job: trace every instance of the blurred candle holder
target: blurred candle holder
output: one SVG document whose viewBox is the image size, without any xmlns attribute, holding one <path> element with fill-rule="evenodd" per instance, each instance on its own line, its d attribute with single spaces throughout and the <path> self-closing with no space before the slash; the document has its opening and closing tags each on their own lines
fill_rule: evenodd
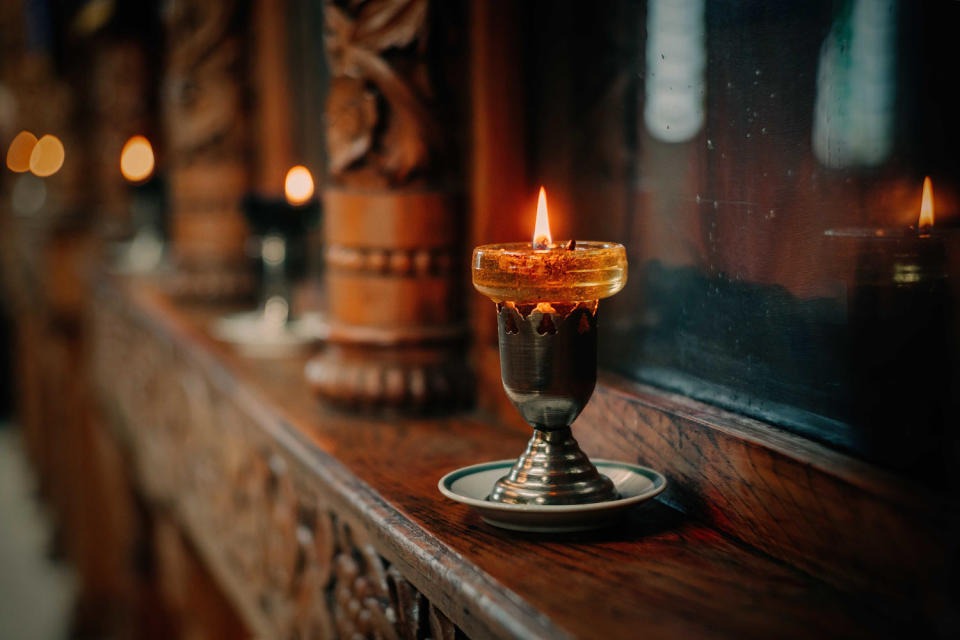
<svg viewBox="0 0 960 640">
<path fill-rule="evenodd" d="M 592 509 L 573 510 L 568 507 L 633 500 L 638 495 L 664 488 L 663 477 L 649 469 L 621 463 L 605 463 L 617 472 L 618 483 L 600 471 L 579 446 L 570 429 L 594 392 L 597 374 L 597 320 L 599 300 L 614 295 L 624 286 L 628 272 L 624 246 L 614 243 L 586 241 L 553 242 L 548 227 L 545 192 L 541 189 L 533 243 L 513 243 L 479 246 L 473 252 L 472 269 L 474 287 L 496 303 L 502 381 L 508 397 L 534 431 L 525 451 L 487 491 L 486 501 L 514 507 L 566 508 L 565 513 L 584 513 L 595 520 L 567 522 L 564 529 L 589 528 L 605 523 Z M 512 523 L 484 516 L 487 520 L 508 528 L 536 529 L 535 523 Z M 450 476 L 441 481 L 440 490 L 454 499 L 460 499 Z M 641 479 L 642 492 L 619 490 L 627 479 Z"/>
<path fill-rule="evenodd" d="M 293 294 L 294 283 L 304 274 L 306 259 L 306 232 L 316 222 L 320 209 L 319 201 L 315 200 L 312 177 L 304 166 L 290 168 L 287 176 L 284 198 L 271 198 L 256 194 L 247 194 L 242 203 L 242 209 L 251 229 L 251 253 L 259 267 L 259 309 L 225 316 L 215 323 L 214 332 L 217 337 L 236 346 L 250 355 L 265 356 L 282 356 L 305 347 L 324 337 L 325 325 L 317 314 L 308 313 L 296 315 Z"/>
<path fill-rule="evenodd" d="M 918 223 L 905 228 L 847 228 L 827 230 L 824 235 L 838 246 L 840 279 L 844 286 L 848 342 L 849 418 L 858 428 L 860 442 L 855 444 L 872 459 L 891 468 L 908 471 L 935 480 L 946 473 L 956 452 L 956 438 L 947 429 L 955 400 L 955 302 L 949 277 L 948 245 L 957 237 L 953 230 L 935 226 L 932 184 L 928 177 L 924 182 Z"/>
<path fill-rule="evenodd" d="M 138 135 L 130 138 L 125 144 L 121 152 L 120 163 L 121 174 L 129 184 L 130 206 L 130 224 L 133 234 L 131 239 L 116 246 L 115 265 L 120 272 L 145 274 L 158 271 L 163 265 L 166 252 L 166 186 L 162 176 L 156 172 L 154 152 L 148 138 Z"/>
</svg>

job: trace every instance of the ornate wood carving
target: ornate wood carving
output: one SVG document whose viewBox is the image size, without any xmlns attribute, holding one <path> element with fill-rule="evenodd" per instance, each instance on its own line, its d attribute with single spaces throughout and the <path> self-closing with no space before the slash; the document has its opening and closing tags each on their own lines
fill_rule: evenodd
<svg viewBox="0 0 960 640">
<path fill-rule="evenodd" d="M 166 506 L 176 515 L 256 636 L 305 639 L 349 638 L 418 639 L 464 637 L 458 628 L 381 555 L 362 522 L 339 509 L 317 486 L 315 479 L 237 405 L 237 398 L 222 391 L 185 359 L 177 347 L 160 339 L 147 326 L 134 322 L 107 294 L 93 306 L 94 378 L 116 434 L 132 451 L 139 485 L 153 503 Z"/>
<path fill-rule="evenodd" d="M 172 281 L 173 290 L 184 295 L 208 298 L 234 297 L 250 292 L 252 280 L 245 258 L 246 225 L 238 205 L 248 188 L 246 86 L 243 27 L 246 4 L 232 0 L 211 3 L 200 0 L 174 0 L 165 11 L 166 36 L 169 43 L 162 101 L 171 190 L 171 229 L 173 257 L 179 273 Z"/>
<path fill-rule="evenodd" d="M 363 2 L 326 2 L 326 49 L 332 76 L 327 104 L 329 181 L 324 195 L 327 276 L 332 346 L 311 362 L 306 374 L 315 389 L 333 401 L 355 407 L 437 411 L 463 405 L 471 395 L 470 373 L 463 363 L 464 327 L 458 257 L 462 254 L 462 199 L 458 195 L 461 179 L 455 145 L 445 132 L 458 130 L 452 123 L 459 98 L 448 90 L 435 62 L 443 57 L 434 50 L 459 27 L 454 20 L 439 20 L 437 7 L 426 0 L 371 0 Z"/>
<path fill-rule="evenodd" d="M 417 179 L 416 173 L 425 174 L 439 158 L 442 139 L 435 100 L 431 99 L 434 86 L 427 63 L 428 0 L 372 0 L 361 2 L 326 2 L 326 44 L 332 77 L 328 105 L 330 123 L 328 147 L 330 171 L 337 183 L 360 187 L 406 186 Z"/>
</svg>

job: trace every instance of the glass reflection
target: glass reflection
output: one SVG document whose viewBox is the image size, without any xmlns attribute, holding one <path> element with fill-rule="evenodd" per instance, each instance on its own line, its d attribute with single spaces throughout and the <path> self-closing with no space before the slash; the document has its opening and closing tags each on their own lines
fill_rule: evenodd
<svg viewBox="0 0 960 640">
<path fill-rule="evenodd" d="M 548 10 L 551 3 L 532 3 L 539 34 L 528 43 L 526 74 L 533 88 L 526 100 L 530 124 L 530 174 L 546 184 L 556 208 L 560 236 L 617 238 L 629 248 L 631 269 L 627 292 L 605 308 L 602 364 L 620 373 L 755 416 L 891 466 L 911 469 L 952 446 L 939 436 L 957 398 L 957 330 L 953 308 L 960 279 L 960 255 L 948 230 L 955 224 L 959 129 L 953 92 L 950 26 L 960 20 L 960 3 L 903 3 L 890 0 L 760 2 L 654 0 L 604 3 L 574 14 Z M 893 279 L 873 291 L 862 281 L 865 261 L 880 252 L 893 267 L 892 246 L 839 241 L 826 235 L 831 228 L 906 229 L 917 222 L 923 176 L 931 175 L 937 190 L 937 226 L 943 234 L 943 280 L 905 293 Z M 937 355 L 931 376 L 916 374 L 920 360 Z M 927 380 L 923 409 L 915 407 L 921 377 Z"/>
</svg>

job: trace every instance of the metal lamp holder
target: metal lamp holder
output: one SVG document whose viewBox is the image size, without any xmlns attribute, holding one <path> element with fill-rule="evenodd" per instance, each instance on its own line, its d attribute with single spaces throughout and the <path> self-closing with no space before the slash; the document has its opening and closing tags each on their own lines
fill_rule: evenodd
<svg viewBox="0 0 960 640">
<path fill-rule="evenodd" d="M 544 312 L 536 308 L 525 314 L 513 304 L 498 304 L 498 332 L 502 379 L 507 395 L 534 431 L 526 449 L 507 474 L 497 481 L 488 500 L 501 503 L 547 505 L 581 504 L 615 500 L 618 496 L 612 481 L 598 472 L 572 435 L 571 426 L 591 397 L 596 383 L 597 359 L 597 306 L 577 305 L 568 314 Z"/>
</svg>

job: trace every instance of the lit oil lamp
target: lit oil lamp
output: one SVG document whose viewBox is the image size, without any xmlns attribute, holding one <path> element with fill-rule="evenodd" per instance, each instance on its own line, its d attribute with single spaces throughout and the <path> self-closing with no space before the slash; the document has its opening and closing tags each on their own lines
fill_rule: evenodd
<svg viewBox="0 0 960 640">
<path fill-rule="evenodd" d="M 955 312 L 949 277 L 947 245 L 954 235 L 948 230 L 936 228 L 932 182 L 924 179 L 918 223 L 906 228 L 846 229 L 830 230 L 825 235 L 842 243 L 841 264 L 853 260 L 852 276 L 845 277 L 848 344 L 850 420 L 858 427 L 862 440 L 858 445 L 872 460 L 931 479 L 943 474 L 948 450 L 954 445 L 946 440 L 954 373 Z"/>
<path fill-rule="evenodd" d="M 827 230 L 826 237 L 851 240 L 858 259 L 854 279 L 858 284 L 871 283 L 888 283 L 896 285 L 909 285 L 924 281 L 939 280 L 946 277 L 945 234 L 934 227 L 935 215 L 932 182 L 928 176 L 923 183 L 920 210 L 917 224 L 904 228 L 848 228 Z"/>
<path fill-rule="evenodd" d="M 617 496 L 613 483 L 592 464 L 572 436 L 571 426 L 593 393 L 596 380 L 597 354 L 597 313 L 599 300 L 617 293 L 625 284 L 628 269 L 623 245 L 603 242 L 553 242 L 550 233 L 545 193 L 541 187 L 537 211 L 537 219 L 533 242 L 478 246 L 473 253 L 473 281 L 476 288 L 497 303 L 502 380 L 508 397 L 535 431 L 524 453 L 492 489 L 489 500 L 517 504 L 574 504 L 614 500 Z"/>
<path fill-rule="evenodd" d="M 284 199 L 272 198 L 251 194 L 244 199 L 243 208 L 256 242 L 256 254 L 261 264 L 261 305 L 265 318 L 284 324 L 292 317 L 291 280 L 298 276 L 305 252 L 304 236 L 309 226 L 314 222 L 319 210 L 319 203 L 314 197 L 314 183 L 308 168 L 296 165 L 287 172 L 284 185 Z"/>
<path fill-rule="evenodd" d="M 492 461 L 457 469 L 446 474 L 437 484 L 441 494 L 475 509 L 484 521 L 501 528 L 530 532 L 553 533 L 594 529 L 613 523 L 631 506 L 654 497 L 667 487 L 663 474 L 636 464 L 606 460 L 591 461 L 572 436 L 571 426 L 593 394 L 597 373 L 597 317 L 599 300 L 614 295 L 625 285 L 627 274 L 626 252 L 621 244 L 583 241 L 553 241 L 550 233 L 545 191 L 540 190 L 533 242 L 477 246 L 471 263 L 474 287 L 496 302 L 502 379 L 507 395 L 534 431 L 523 454 L 518 459 Z"/>
<path fill-rule="evenodd" d="M 130 223 L 134 232 L 133 238 L 122 246 L 118 265 L 122 270 L 139 273 L 154 271 L 162 264 L 165 248 L 165 193 L 163 181 L 156 173 L 156 163 L 153 148 L 148 139 L 141 135 L 136 135 L 127 140 L 122 149 L 119 163 L 122 176 L 129 183 L 130 203 Z"/>
<path fill-rule="evenodd" d="M 294 317 L 293 281 L 302 274 L 306 251 L 306 232 L 319 213 L 319 204 L 314 195 L 314 183 L 309 170 L 302 166 L 294 166 L 287 172 L 284 187 L 284 199 L 249 194 L 241 204 L 252 231 L 254 252 L 261 268 L 259 308 L 255 311 L 232 314 L 217 320 L 212 328 L 214 335 L 223 341 L 231 343 L 249 355 L 267 357 L 291 355 L 325 336 L 325 325 L 316 314 L 304 314 L 300 317 Z"/>
</svg>

